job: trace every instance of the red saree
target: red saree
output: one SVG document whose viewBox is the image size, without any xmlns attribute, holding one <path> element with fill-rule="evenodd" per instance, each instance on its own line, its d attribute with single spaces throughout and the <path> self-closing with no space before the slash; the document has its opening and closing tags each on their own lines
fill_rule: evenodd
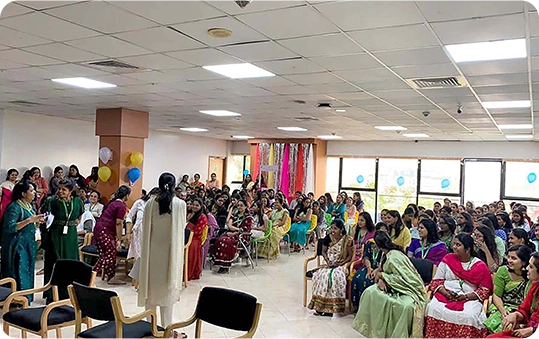
<svg viewBox="0 0 539 339">
<path fill-rule="evenodd" d="M 195 280 L 199 279 L 202 273 L 202 236 L 204 228 L 208 225 L 208 220 L 205 214 L 201 213 L 197 221 L 196 225 L 191 222 L 188 223 L 187 228 L 193 232 L 193 236 L 192 241 L 189 247 L 188 253 L 188 280 Z"/>
</svg>

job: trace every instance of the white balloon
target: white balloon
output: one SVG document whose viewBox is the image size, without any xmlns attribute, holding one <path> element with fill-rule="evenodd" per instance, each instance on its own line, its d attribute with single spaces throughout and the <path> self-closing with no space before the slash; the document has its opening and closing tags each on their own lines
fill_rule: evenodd
<svg viewBox="0 0 539 339">
<path fill-rule="evenodd" d="M 107 147 L 102 147 L 99 151 L 99 159 L 105 164 L 106 164 L 111 160 L 112 156 L 112 151 Z"/>
</svg>

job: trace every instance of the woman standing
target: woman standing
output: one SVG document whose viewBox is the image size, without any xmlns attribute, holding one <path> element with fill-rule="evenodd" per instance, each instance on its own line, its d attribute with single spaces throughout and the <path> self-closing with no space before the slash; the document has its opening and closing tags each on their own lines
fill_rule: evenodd
<svg viewBox="0 0 539 339">
<path fill-rule="evenodd" d="M 70 164 L 68 178 L 71 179 L 78 188 L 82 188 L 86 187 L 86 182 L 85 178 L 81 175 L 79 170 L 77 166 L 73 164 L 71 166 Z"/>
<path fill-rule="evenodd" d="M 149 200 L 146 204 L 144 212 L 142 245 L 138 295 L 138 306 L 156 310 L 159 305 L 161 317 L 161 326 L 165 327 L 171 324 L 172 320 L 173 306 L 180 298 L 180 292 L 182 288 L 185 225 L 186 225 L 186 203 L 174 195 L 175 177 L 169 173 L 163 173 L 159 178 L 159 186 L 160 192 L 158 196 Z"/>
<path fill-rule="evenodd" d="M 453 244 L 453 253 L 447 254 L 442 261 L 439 266 L 434 279 L 431 283 L 430 287 L 434 294 L 426 309 L 425 332 L 425 338 L 484 338 L 488 332 L 482 323 L 487 319 L 483 309 L 483 301 L 487 299 L 492 292 L 493 285 L 490 272 L 486 264 L 478 258 L 475 252 L 473 238 L 465 233 L 456 234 Z"/>
<path fill-rule="evenodd" d="M 30 170 L 32 174 L 32 178 L 31 179 L 37 186 L 36 192 L 37 200 L 37 206 L 41 206 L 41 202 L 43 198 L 44 197 L 48 195 L 49 189 L 47 182 L 41 175 L 41 171 L 39 167 L 34 167 L 30 169 Z"/>
<path fill-rule="evenodd" d="M 2 255 L 1 268 L 2 278 L 11 277 L 15 279 L 17 290 L 25 290 L 34 288 L 34 279 L 35 263 L 37 248 L 35 237 L 36 225 L 44 221 L 44 215 L 36 215 L 30 203 L 35 199 L 35 187 L 26 180 L 15 185 L 13 191 L 12 201 L 5 211 L 2 232 Z M 33 295 L 27 295 L 28 301 L 31 303 L 33 299 Z"/>
<path fill-rule="evenodd" d="M 16 169 L 10 169 L 7 173 L 6 181 L 0 184 L 0 221 L 9 204 L 11 203 L 12 199 L 12 192 L 17 181 L 19 173 Z"/>
<path fill-rule="evenodd" d="M 239 237 L 243 234 L 249 234 L 248 236 L 245 236 L 244 240 L 248 242 L 250 237 L 250 232 L 252 227 L 252 218 L 249 214 L 246 200 L 241 200 L 237 202 L 238 213 L 235 220 L 230 219 L 228 223 L 228 229 L 229 231 L 217 239 L 213 248 L 214 252 L 215 264 L 221 266 L 218 272 L 219 274 L 228 273 L 231 266 L 237 254 Z"/>
<path fill-rule="evenodd" d="M 316 269 L 312 277 L 313 283 L 313 287 L 312 298 L 307 308 L 315 310 L 315 315 L 331 316 L 335 313 L 343 313 L 345 310 L 346 288 L 348 271 L 345 265 L 352 260 L 353 250 L 353 242 L 352 238 L 346 235 L 345 225 L 342 220 L 338 219 L 332 222 L 329 234 L 323 239 L 322 255 L 327 264 Z"/>
<path fill-rule="evenodd" d="M 385 255 L 379 268 L 374 274 L 374 280 L 376 284 L 369 287 L 362 294 L 360 304 L 369 305 L 375 305 L 381 312 L 372 312 L 372 307 L 360 307 L 352 326 L 357 331 L 368 338 L 406 338 L 411 337 L 420 338 L 423 334 L 423 323 L 424 309 L 427 298 L 423 281 L 407 256 L 392 241 L 387 233 L 377 231 L 374 239 L 378 247 Z"/>
<path fill-rule="evenodd" d="M 93 166 L 91 170 L 91 174 L 85 179 L 85 182 L 88 188 L 92 190 L 96 190 L 97 188 L 99 178 L 98 176 L 98 172 L 99 168 L 97 166 Z"/>
<path fill-rule="evenodd" d="M 94 271 L 102 275 L 103 280 L 107 280 L 108 284 L 113 285 L 121 285 L 126 283 L 115 277 L 116 265 L 116 254 L 121 248 L 123 226 L 123 222 L 126 215 L 127 209 L 125 202 L 128 200 L 131 190 L 128 186 L 122 185 L 114 194 L 114 200 L 108 203 L 103 212 L 94 229 L 94 235 L 93 240 L 99 253 L 99 258 L 94 267 Z"/>
<path fill-rule="evenodd" d="M 142 241 L 142 228 L 144 213 L 145 206 L 148 200 L 153 197 L 157 196 L 159 193 L 159 188 L 155 187 L 152 190 L 140 199 L 134 202 L 126 217 L 126 224 L 127 234 L 129 246 L 128 254 L 127 258 L 133 258 L 136 260 L 140 258 L 141 249 Z"/>
<path fill-rule="evenodd" d="M 200 175 L 199 173 L 195 173 L 193 179 L 194 177 L 194 181 L 190 183 L 190 187 L 194 189 L 199 188 L 199 187 L 204 188 L 204 184 L 200 181 Z"/>
<path fill-rule="evenodd" d="M 394 244 L 401 247 L 405 252 L 410 245 L 411 241 L 411 236 L 410 231 L 403 223 L 399 212 L 395 210 L 387 211 L 386 218 L 386 223 L 388 227 L 388 232 Z"/>
<path fill-rule="evenodd" d="M 277 195 L 275 199 L 274 205 L 275 209 L 272 214 L 270 218 L 272 222 L 272 231 L 270 236 L 267 241 L 263 243 L 259 248 L 259 256 L 267 258 L 277 258 L 280 253 L 280 241 L 285 233 L 285 229 L 289 218 L 289 211 L 284 206 L 284 200 L 281 196 Z"/>
<path fill-rule="evenodd" d="M 311 225 L 311 215 L 312 217 L 311 201 L 308 197 L 304 197 L 301 203 L 296 210 L 294 217 L 294 223 L 292 223 L 289 233 L 290 237 L 290 242 L 294 247 L 294 252 L 299 252 L 306 244 L 306 234 L 309 229 Z"/>
<path fill-rule="evenodd" d="M 63 168 L 60 166 L 56 166 L 54 170 L 54 173 L 52 178 L 50 179 L 49 184 L 50 194 L 55 196 L 58 190 L 59 183 L 63 178 Z"/>
<path fill-rule="evenodd" d="M 197 198 L 192 203 L 192 214 L 189 219 L 189 222 L 186 227 L 193 233 L 192 241 L 189 247 L 189 261 L 188 266 L 189 270 L 188 275 L 188 280 L 195 280 L 199 279 L 202 273 L 202 267 L 203 263 L 202 254 L 202 237 L 204 228 L 208 226 L 208 219 L 205 212 L 205 208 L 202 200 Z"/>
<path fill-rule="evenodd" d="M 438 238 L 437 226 L 435 222 L 429 219 L 424 219 L 419 223 L 418 230 L 420 239 L 413 239 L 409 248 L 408 249 L 408 256 L 411 258 L 416 258 L 431 261 L 437 267 L 447 253 L 446 244 Z"/>
<path fill-rule="evenodd" d="M 77 236 L 77 227 L 84 212 L 84 205 L 80 198 L 71 196 L 74 186 L 72 180 L 64 179 L 59 182 L 57 195 L 49 198 L 44 206 L 44 210 L 54 216 L 54 220 L 52 224 L 48 229 L 41 227 L 42 247 L 45 251 L 44 262 L 44 281 L 49 281 L 52 274 L 53 267 L 57 260 L 62 259 L 69 259 L 78 260 L 79 256 Z M 67 289 L 60 289 L 59 292 L 60 299 L 68 298 Z M 52 294 L 47 294 L 48 301 L 52 300 Z"/>
</svg>

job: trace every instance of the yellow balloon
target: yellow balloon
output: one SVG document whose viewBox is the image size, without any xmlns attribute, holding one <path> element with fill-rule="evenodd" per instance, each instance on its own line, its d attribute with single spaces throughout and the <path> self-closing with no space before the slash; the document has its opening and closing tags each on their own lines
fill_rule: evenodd
<svg viewBox="0 0 539 339">
<path fill-rule="evenodd" d="M 110 179 L 112 173 L 110 168 L 106 166 L 103 166 L 99 168 L 98 173 L 98 177 L 99 177 L 101 181 L 106 182 Z"/>
<path fill-rule="evenodd" d="M 130 159 L 133 166 L 138 167 L 143 161 L 144 157 L 142 153 L 140 152 L 135 152 L 130 154 Z"/>
</svg>

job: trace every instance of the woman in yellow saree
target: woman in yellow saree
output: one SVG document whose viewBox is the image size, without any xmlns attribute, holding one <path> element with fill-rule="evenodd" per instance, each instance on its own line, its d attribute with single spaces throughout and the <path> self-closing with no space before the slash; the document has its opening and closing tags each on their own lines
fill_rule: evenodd
<svg viewBox="0 0 539 339">
<path fill-rule="evenodd" d="M 287 224 L 289 217 L 289 212 L 284 206 L 284 201 L 281 196 L 277 196 L 274 204 L 275 210 L 271 214 L 270 218 L 273 226 L 271 234 L 267 240 L 260 246 L 259 251 L 259 257 L 269 258 L 273 259 L 278 257 L 280 253 L 280 242 L 282 238 L 285 233 L 285 228 Z"/>
</svg>

